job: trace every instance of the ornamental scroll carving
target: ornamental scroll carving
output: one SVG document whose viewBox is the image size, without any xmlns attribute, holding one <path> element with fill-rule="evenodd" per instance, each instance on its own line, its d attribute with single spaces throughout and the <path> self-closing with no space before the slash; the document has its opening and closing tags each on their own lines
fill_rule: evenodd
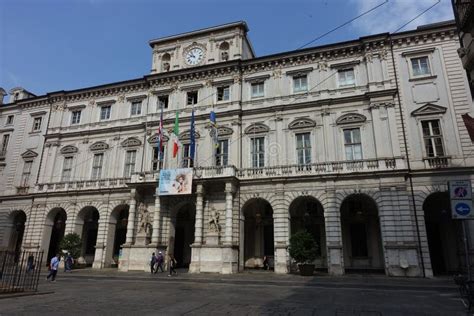
<svg viewBox="0 0 474 316">
<path fill-rule="evenodd" d="M 300 129 L 313 128 L 316 126 L 316 122 L 308 118 L 301 118 L 293 121 L 288 125 L 289 129 Z"/>
<path fill-rule="evenodd" d="M 253 134 L 266 133 L 270 131 L 270 128 L 266 125 L 262 123 L 254 123 L 247 127 L 244 132 L 246 134 Z"/>
<path fill-rule="evenodd" d="M 104 151 L 108 149 L 109 147 L 110 146 L 106 143 L 102 141 L 98 141 L 100 142 L 96 142 L 89 147 L 91 151 Z"/>
<path fill-rule="evenodd" d="M 345 124 L 358 123 L 362 123 L 366 121 L 367 119 L 364 115 L 356 113 L 349 113 L 341 116 L 336 120 L 336 124 L 341 125 Z"/>
<path fill-rule="evenodd" d="M 74 146 L 70 145 L 68 145 L 61 148 L 60 153 L 63 154 L 71 154 L 76 153 L 78 152 L 78 148 Z"/>
<path fill-rule="evenodd" d="M 134 147 L 141 146 L 142 142 L 138 139 L 134 137 L 129 137 L 131 138 L 128 138 L 121 143 L 122 147 L 128 148 L 129 147 Z"/>
</svg>

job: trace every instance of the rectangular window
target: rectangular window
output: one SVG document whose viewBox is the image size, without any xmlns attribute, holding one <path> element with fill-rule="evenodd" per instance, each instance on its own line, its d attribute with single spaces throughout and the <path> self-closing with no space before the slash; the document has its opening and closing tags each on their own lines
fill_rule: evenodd
<svg viewBox="0 0 474 316">
<path fill-rule="evenodd" d="M 125 162 L 124 171 L 124 177 L 128 178 L 131 177 L 132 173 L 134 173 L 135 169 L 136 151 L 137 150 L 130 150 L 126 152 Z"/>
<path fill-rule="evenodd" d="M 431 120 L 427 121 L 422 121 L 422 128 L 425 148 L 427 157 L 433 157 L 444 156 L 444 152 L 442 135 L 439 120 Z"/>
<path fill-rule="evenodd" d="M 355 79 L 353 67 L 349 69 L 344 69 L 338 70 L 338 80 L 339 86 L 350 86 L 355 85 Z"/>
<path fill-rule="evenodd" d="M 63 163 L 63 167 L 61 179 L 62 182 L 66 182 L 71 180 L 72 171 L 72 167 L 73 157 L 65 157 Z"/>
<path fill-rule="evenodd" d="M 181 164 L 182 168 L 192 168 L 193 166 L 193 161 L 190 156 L 190 144 L 184 144 L 183 147 L 182 157 Z"/>
<path fill-rule="evenodd" d="M 141 115 L 142 101 L 133 101 L 131 105 L 131 116 L 136 116 Z"/>
<path fill-rule="evenodd" d="M 7 150 L 10 136 L 9 134 L 6 134 L 4 135 L 3 136 L 1 150 L 1 151 L 4 155 Z"/>
<path fill-rule="evenodd" d="M 9 115 L 7 118 L 6 124 L 9 125 L 13 124 L 14 119 L 14 115 Z"/>
<path fill-rule="evenodd" d="M 360 129 L 358 128 L 353 128 L 351 129 L 346 129 L 342 132 L 344 132 L 344 140 L 345 148 L 346 160 L 361 160 L 362 158 L 362 149 L 360 133 Z"/>
<path fill-rule="evenodd" d="M 303 92 L 308 90 L 307 83 L 307 76 L 305 75 L 303 76 L 297 76 L 293 77 L 293 91 L 296 92 Z"/>
<path fill-rule="evenodd" d="M 230 87 L 228 86 L 217 87 L 217 101 L 229 101 L 230 99 Z"/>
<path fill-rule="evenodd" d="M 29 181 L 31 173 L 31 169 L 32 167 L 33 161 L 25 161 L 24 163 L 21 180 L 21 186 L 24 187 L 28 187 L 29 185 Z"/>
<path fill-rule="evenodd" d="M 72 111 L 71 122 L 71 124 L 79 124 L 81 119 L 81 110 L 74 110 L 76 111 Z"/>
<path fill-rule="evenodd" d="M 298 164 L 301 165 L 306 165 L 311 164 L 311 147 L 310 132 L 306 133 L 296 134 L 296 145 Z"/>
<path fill-rule="evenodd" d="M 158 110 L 161 110 L 161 108 L 166 109 L 168 108 L 169 96 L 167 95 L 161 95 L 159 96 L 158 97 Z"/>
<path fill-rule="evenodd" d="M 251 97 L 254 98 L 259 97 L 263 97 L 264 95 L 264 82 L 259 82 L 257 83 L 252 83 L 251 86 Z"/>
<path fill-rule="evenodd" d="M 40 131 L 41 129 L 42 117 L 35 117 L 33 123 L 33 131 Z"/>
<path fill-rule="evenodd" d="M 255 168 L 259 168 L 264 167 L 265 163 L 264 162 L 265 157 L 264 142 L 264 137 L 256 137 L 258 138 L 253 138 L 251 139 L 251 143 L 252 149 L 251 147 L 252 167 Z"/>
<path fill-rule="evenodd" d="M 431 75 L 431 72 L 428 57 L 424 56 L 422 57 L 411 58 L 412 75 L 415 77 L 418 76 L 426 76 Z"/>
<path fill-rule="evenodd" d="M 228 147 L 229 143 L 227 139 L 223 140 L 219 140 L 218 143 L 219 146 L 216 149 L 216 166 L 227 166 L 228 164 Z"/>
<path fill-rule="evenodd" d="M 103 163 L 103 158 L 104 154 L 102 153 L 97 153 L 99 154 L 94 154 L 92 168 L 92 172 L 91 179 L 99 179 L 101 178 L 101 174 Z"/>
<path fill-rule="evenodd" d="M 193 105 L 197 103 L 198 101 L 198 91 L 190 91 L 188 92 L 187 93 L 187 105 Z"/>
<path fill-rule="evenodd" d="M 111 115 L 111 106 L 109 105 L 107 106 L 102 106 L 100 110 L 100 119 L 101 121 L 105 120 L 109 120 Z"/>
<path fill-rule="evenodd" d="M 153 171 L 157 171 L 163 169 L 164 161 L 164 156 L 165 146 L 162 146 L 161 154 L 159 158 L 159 155 L 158 146 L 154 147 L 153 146 L 153 150 L 152 169 Z"/>
</svg>

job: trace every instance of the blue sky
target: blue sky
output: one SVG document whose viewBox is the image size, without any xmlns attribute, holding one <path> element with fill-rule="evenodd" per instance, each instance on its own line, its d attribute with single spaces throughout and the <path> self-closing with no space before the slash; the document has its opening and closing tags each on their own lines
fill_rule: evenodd
<svg viewBox="0 0 474 316">
<path fill-rule="evenodd" d="M 0 0 L 0 86 L 8 92 L 12 87 L 21 86 L 38 95 L 59 90 L 69 90 L 141 77 L 149 73 L 151 66 L 151 49 L 147 43 L 151 39 L 240 20 L 246 21 L 250 29 L 249 36 L 257 56 L 261 56 L 295 49 L 333 28 L 386 0 L 194 0 L 134 0 Z M 371 34 L 393 31 L 438 0 L 390 0 L 378 9 L 316 42 L 312 46 L 352 39 Z M 451 0 L 441 0 L 439 4 L 404 30 L 413 29 L 418 25 L 452 19 Z"/>
</svg>

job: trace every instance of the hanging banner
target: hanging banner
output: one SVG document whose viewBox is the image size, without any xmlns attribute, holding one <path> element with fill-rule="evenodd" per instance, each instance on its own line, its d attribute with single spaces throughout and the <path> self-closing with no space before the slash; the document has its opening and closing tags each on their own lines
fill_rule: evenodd
<svg viewBox="0 0 474 316">
<path fill-rule="evenodd" d="M 470 180 L 459 180 L 455 181 L 449 181 L 449 189 L 451 202 L 452 218 L 455 219 L 473 219 L 474 215 L 472 199 L 472 191 L 471 184 Z"/>
<path fill-rule="evenodd" d="M 176 195 L 191 194 L 192 190 L 193 168 L 182 168 L 180 169 L 166 169 L 160 170 L 159 183 L 159 189 L 158 193 L 160 196 L 167 195 Z"/>
</svg>

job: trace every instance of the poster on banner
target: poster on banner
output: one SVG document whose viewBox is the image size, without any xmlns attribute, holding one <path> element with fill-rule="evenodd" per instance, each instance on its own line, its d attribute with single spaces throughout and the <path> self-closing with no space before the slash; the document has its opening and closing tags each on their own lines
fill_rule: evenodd
<svg viewBox="0 0 474 316">
<path fill-rule="evenodd" d="M 159 185 L 159 195 L 178 195 L 191 194 L 192 192 L 193 168 L 182 168 L 180 169 L 166 169 L 160 170 Z"/>
</svg>

